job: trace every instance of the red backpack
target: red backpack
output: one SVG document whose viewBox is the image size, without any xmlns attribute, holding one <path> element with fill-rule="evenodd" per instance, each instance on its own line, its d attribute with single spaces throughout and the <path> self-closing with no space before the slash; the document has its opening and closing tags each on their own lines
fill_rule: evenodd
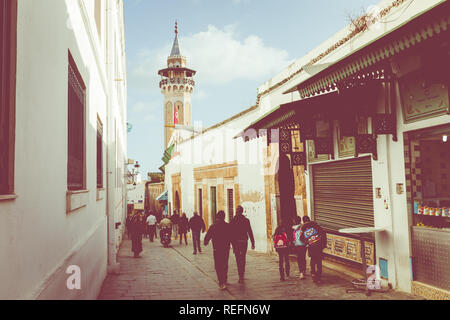
<svg viewBox="0 0 450 320">
<path fill-rule="evenodd" d="M 287 248 L 288 246 L 287 234 L 284 232 L 285 233 L 275 235 L 273 240 L 274 244 L 274 246 L 276 249 L 280 249 Z"/>
</svg>

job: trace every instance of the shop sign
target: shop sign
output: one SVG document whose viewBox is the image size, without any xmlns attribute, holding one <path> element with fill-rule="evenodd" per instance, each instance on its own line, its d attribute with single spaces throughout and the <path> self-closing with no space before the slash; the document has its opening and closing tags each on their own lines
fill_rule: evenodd
<svg viewBox="0 0 450 320">
<path fill-rule="evenodd" d="M 361 253 L 361 245 L 359 240 L 357 239 L 345 237 L 333 234 L 327 233 L 327 247 L 324 251 L 324 253 L 362 264 Z M 369 241 L 365 241 L 366 265 L 375 265 L 375 247 L 374 243 Z"/>
<path fill-rule="evenodd" d="M 400 87 L 404 119 L 406 123 L 415 121 L 447 113 L 449 112 L 449 95 L 448 84 L 441 81 L 432 81 L 429 77 L 417 72 L 415 72 L 403 77 L 400 81 Z"/>
<path fill-rule="evenodd" d="M 331 155 L 327 154 L 316 155 L 315 148 L 315 144 L 314 140 L 311 140 L 307 142 L 308 152 L 308 162 L 311 163 L 321 161 L 330 160 L 330 156 Z"/>
</svg>

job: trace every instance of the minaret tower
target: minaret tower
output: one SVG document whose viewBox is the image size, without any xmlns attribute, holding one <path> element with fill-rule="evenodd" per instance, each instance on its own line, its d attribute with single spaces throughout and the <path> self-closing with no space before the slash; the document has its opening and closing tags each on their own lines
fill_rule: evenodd
<svg viewBox="0 0 450 320">
<path fill-rule="evenodd" d="M 191 126 L 191 97 L 195 84 L 193 77 L 196 73 L 196 71 L 186 68 L 186 57 L 181 55 L 178 40 L 178 26 L 176 21 L 175 26 L 175 37 L 170 55 L 167 60 L 167 68 L 157 71 L 161 78 L 160 85 L 161 91 L 164 96 L 164 113 L 165 135 L 165 140 L 164 147 L 167 148 L 170 139 L 173 132 L 173 124 Z"/>
</svg>

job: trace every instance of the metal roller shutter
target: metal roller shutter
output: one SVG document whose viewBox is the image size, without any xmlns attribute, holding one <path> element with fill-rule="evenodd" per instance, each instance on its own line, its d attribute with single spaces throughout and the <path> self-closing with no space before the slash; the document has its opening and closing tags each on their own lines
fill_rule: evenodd
<svg viewBox="0 0 450 320">
<path fill-rule="evenodd" d="M 337 230 L 344 228 L 357 227 L 374 226 L 374 214 L 373 203 L 371 157 L 364 157 L 355 159 L 317 165 L 313 165 L 314 218 L 320 225 L 328 229 Z"/>
</svg>

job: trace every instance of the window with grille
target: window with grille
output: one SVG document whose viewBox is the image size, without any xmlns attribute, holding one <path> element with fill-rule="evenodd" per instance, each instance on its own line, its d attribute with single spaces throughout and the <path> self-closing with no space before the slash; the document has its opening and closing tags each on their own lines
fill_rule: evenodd
<svg viewBox="0 0 450 320">
<path fill-rule="evenodd" d="M 81 190 L 85 188 L 85 108 L 86 88 L 80 73 L 79 72 L 72 56 L 69 51 L 68 78 L 68 190 Z"/>
<path fill-rule="evenodd" d="M 228 211 L 229 221 L 231 221 L 232 220 L 234 215 L 233 194 L 233 189 L 227 189 L 227 195 L 228 207 Z"/>
<path fill-rule="evenodd" d="M 0 0 L 0 151 L 0 194 L 12 194 L 14 191 L 14 153 L 15 131 L 15 117 L 16 67 L 17 4 L 17 0 Z"/>
<path fill-rule="evenodd" d="M 99 117 L 97 119 L 97 188 L 103 188 L 103 125 Z"/>
</svg>

